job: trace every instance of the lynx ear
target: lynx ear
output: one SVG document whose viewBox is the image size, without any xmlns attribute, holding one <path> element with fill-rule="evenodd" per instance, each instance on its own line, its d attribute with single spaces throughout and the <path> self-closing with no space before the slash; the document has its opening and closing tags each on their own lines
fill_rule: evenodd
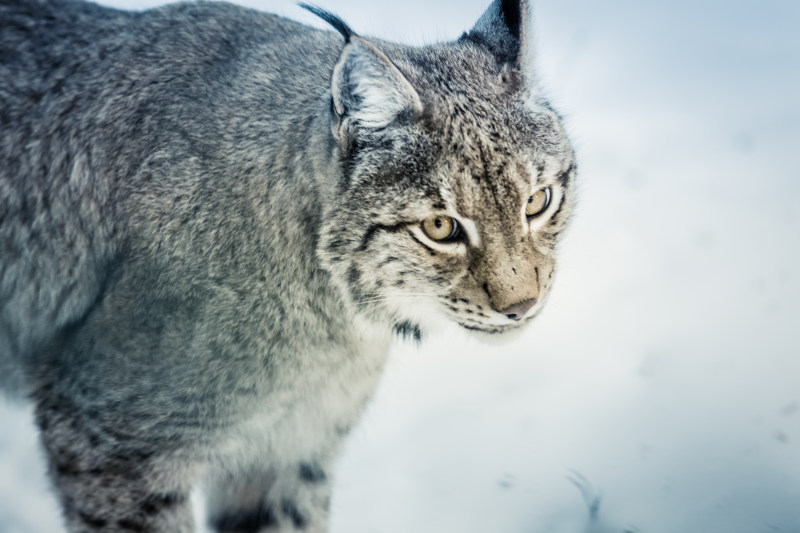
<svg viewBox="0 0 800 533">
<path fill-rule="evenodd" d="M 494 0 L 469 33 L 465 33 L 462 38 L 477 42 L 487 47 L 497 57 L 499 62 L 508 64 L 513 68 L 525 70 L 530 61 L 528 49 L 531 39 L 529 34 L 530 20 L 530 0 Z"/>
<path fill-rule="evenodd" d="M 418 93 L 391 60 L 372 44 L 360 37 L 353 35 L 343 50 L 341 57 L 333 72 L 332 87 L 333 107 L 341 126 L 348 124 L 353 127 L 382 128 L 394 121 L 401 113 L 409 111 L 417 114 L 422 112 L 422 105 Z"/>
</svg>

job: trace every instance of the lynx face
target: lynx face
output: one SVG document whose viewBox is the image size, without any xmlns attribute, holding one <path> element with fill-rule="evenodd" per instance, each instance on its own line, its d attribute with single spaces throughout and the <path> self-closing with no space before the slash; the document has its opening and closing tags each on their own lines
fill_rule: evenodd
<svg viewBox="0 0 800 533">
<path fill-rule="evenodd" d="M 367 316 L 390 321 L 399 331 L 416 335 L 446 318 L 468 329 L 488 333 L 500 333 L 530 322 L 546 301 L 554 280 L 556 240 L 566 223 L 573 205 L 574 156 L 558 117 L 545 102 L 532 97 L 519 71 L 498 62 L 487 50 L 465 39 L 455 45 L 393 54 L 392 60 L 378 52 L 388 75 L 394 76 L 394 94 L 386 96 L 373 80 L 360 81 L 351 69 L 343 82 L 334 81 L 334 111 L 337 91 L 357 92 L 359 97 L 338 107 L 341 114 L 334 117 L 334 132 L 344 141 L 341 158 L 343 165 L 339 196 L 325 218 L 319 256 L 360 312 Z M 359 121 L 359 112 L 371 105 L 368 127 Z M 338 69 L 340 74 L 346 69 L 347 49 Z"/>
</svg>

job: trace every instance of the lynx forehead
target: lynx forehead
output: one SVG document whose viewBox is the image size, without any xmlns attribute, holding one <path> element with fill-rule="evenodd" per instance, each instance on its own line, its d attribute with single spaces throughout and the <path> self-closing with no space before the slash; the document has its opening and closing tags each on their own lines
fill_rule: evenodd
<svg viewBox="0 0 800 533">
<path fill-rule="evenodd" d="M 333 466 L 340 444 L 374 391 L 395 333 L 416 338 L 446 321 L 495 337 L 530 322 L 542 308 L 554 280 L 556 243 L 573 207 L 575 160 L 559 118 L 538 91 L 532 66 L 529 4 L 524 0 L 495 0 L 471 30 L 455 41 L 418 48 L 362 37 L 331 13 L 307 6 L 339 32 L 319 31 L 279 17 L 223 3 L 189 2 L 137 13 L 109 9 L 81 0 L 0 1 L 0 382 L 33 400 L 51 475 L 70 532 L 192 532 L 189 493 L 200 480 L 207 486 L 209 524 L 217 532 L 326 531 Z"/>
</svg>

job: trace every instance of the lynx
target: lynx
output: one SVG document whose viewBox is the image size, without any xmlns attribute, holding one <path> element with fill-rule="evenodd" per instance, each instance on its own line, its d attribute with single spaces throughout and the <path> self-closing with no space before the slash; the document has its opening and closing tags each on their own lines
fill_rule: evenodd
<svg viewBox="0 0 800 533">
<path fill-rule="evenodd" d="M 372 394 L 396 336 L 419 340 L 449 321 L 482 336 L 498 337 L 530 323 L 543 307 L 554 281 L 556 244 L 573 208 L 575 159 L 561 120 L 541 94 L 533 67 L 528 0 L 496 0 L 472 28 L 455 41 L 415 48 L 361 36 L 330 12 L 304 5 L 338 31 L 320 31 L 280 17 L 223 3 L 182 3 L 142 12 L 124 12 L 76 0 L 0 0 L 0 375 L 6 389 L 33 401 L 52 480 L 69 532 L 190 532 L 193 526 L 188 496 L 197 482 L 207 485 L 209 523 L 216 532 L 326 531 L 332 468 L 339 446 Z"/>
</svg>

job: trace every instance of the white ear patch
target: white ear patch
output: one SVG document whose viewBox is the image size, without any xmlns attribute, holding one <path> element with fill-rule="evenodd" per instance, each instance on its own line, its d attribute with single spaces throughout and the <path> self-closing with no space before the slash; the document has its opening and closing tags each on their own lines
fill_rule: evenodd
<svg viewBox="0 0 800 533">
<path fill-rule="evenodd" d="M 392 62 L 372 44 L 355 36 L 345 48 L 333 74 L 332 90 L 335 110 L 340 116 L 349 118 L 368 128 L 379 128 L 387 126 L 401 113 L 407 110 L 412 110 L 418 113 L 422 112 L 422 104 L 416 91 Z"/>
</svg>

